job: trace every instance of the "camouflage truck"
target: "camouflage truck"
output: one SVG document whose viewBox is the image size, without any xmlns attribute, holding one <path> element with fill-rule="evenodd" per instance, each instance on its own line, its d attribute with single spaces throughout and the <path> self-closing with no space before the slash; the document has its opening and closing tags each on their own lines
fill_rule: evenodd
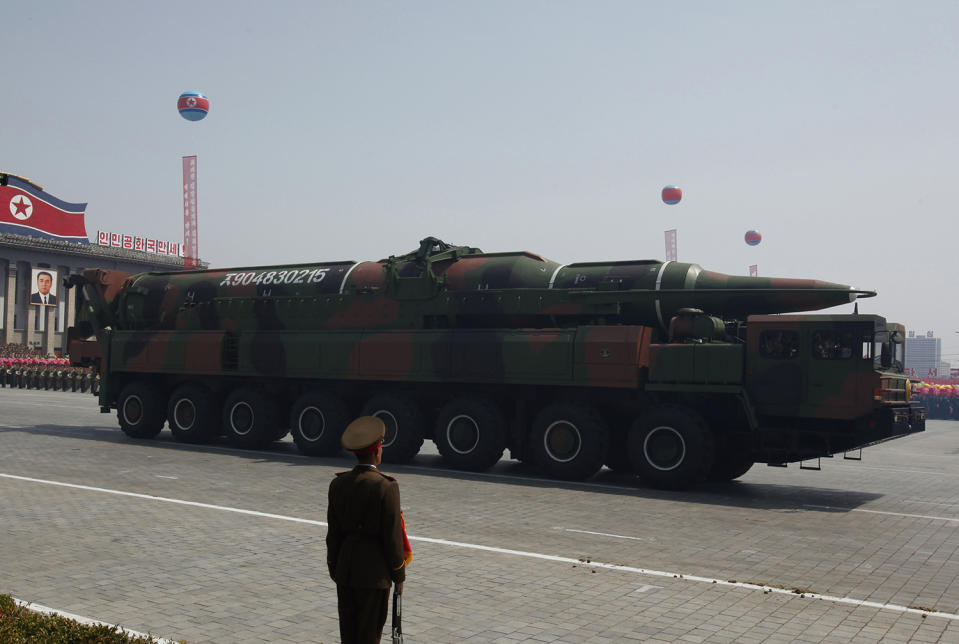
<svg viewBox="0 0 959 644">
<path fill-rule="evenodd" d="M 378 415 L 387 426 L 383 460 L 405 463 L 431 438 L 450 467 L 481 472 L 496 463 L 505 451 L 559 479 L 583 480 L 605 466 L 638 474 L 650 486 L 673 489 L 739 477 L 755 463 L 786 464 L 841 453 L 924 430 L 924 409 L 910 403 L 910 382 L 902 373 L 903 329 L 875 315 L 781 315 L 823 309 L 876 293 L 814 280 L 738 277 L 708 271 L 695 264 L 646 260 L 561 265 L 528 252 L 489 253 L 427 237 L 415 251 L 375 262 L 339 262 L 130 275 L 108 270 L 88 270 L 67 280 L 77 290 L 79 321 L 70 331 L 70 355 L 95 365 L 101 377 L 100 410 L 117 410 L 120 428 L 132 438 L 155 438 L 167 421 L 176 440 L 207 443 L 221 436 L 240 448 L 264 448 L 290 432 L 299 450 L 308 455 L 337 454 L 340 435 L 348 421 L 358 414 Z"/>
</svg>

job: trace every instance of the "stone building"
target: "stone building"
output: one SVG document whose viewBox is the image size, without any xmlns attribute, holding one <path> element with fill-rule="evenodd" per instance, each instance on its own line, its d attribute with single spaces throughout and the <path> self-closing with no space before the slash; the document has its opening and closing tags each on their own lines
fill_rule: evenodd
<svg viewBox="0 0 959 644">
<path fill-rule="evenodd" d="M 132 273 L 155 271 L 184 270 L 182 257 L 91 244 L 87 244 L 0 232 L 0 343 L 24 344 L 43 355 L 66 354 L 66 330 L 75 321 L 76 289 L 66 289 L 64 282 L 67 277 L 88 268 L 112 269 Z M 46 306 L 31 302 L 31 294 L 37 290 L 34 276 L 40 272 L 46 272 L 56 276 L 56 283 L 51 292 L 56 295 L 56 304 Z"/>
<path fill-rule="evenodd" d="M 32 181 L 16 174 L 0 172 L 0 344 L 26 345 L 40 356 L 61 355 L 67 352 L 67 329 L 76 321 L 77 289 L 67 289 L 67 279 L 87 268 L 111 269 L 131 273 L 184 270 L 184 249 L 180 243 L 100 231 L 94 245 L 88 237 L 84 220 L 86 203 L 71 203 L 54 196 Z"/>
</svg>

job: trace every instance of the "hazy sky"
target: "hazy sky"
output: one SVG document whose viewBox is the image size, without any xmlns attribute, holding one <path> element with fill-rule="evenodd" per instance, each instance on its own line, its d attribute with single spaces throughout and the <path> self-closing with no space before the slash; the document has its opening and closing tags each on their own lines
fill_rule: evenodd
<svg viewBox="0 0 959 644">
<path fill-rule="evenodd" d="M 29 177 L 66 201 L 87 202 L 87 228 L 169 239 L 182 239 L 181 156 L 198 154 L 199 255 L 214 266 L 379 258 L 412 250 L 425 235 L 490 251 L 529 250 L 565 262 L 664 257 L 663 230 L 678 228 L 680 260 L 739 275 L 755 262 L 761 275 L 823 279 L 880 291 L 858 308 L 943 337 L 947 358 L 959 363 L 959 306 L 954 285 L 959 187 L 959 13 L 958 2 L 595 2 L 240 2 L 20 2 L 3 10 L 0 55 L 8 81 L 1 108 L 0 169 Z M 175 100 L 183 90 L 202 90 L 212 101 L 209 117 L 193 124 L 178 116 Z M 683 203 L 667 207 L 659 198 L 666 183 L 684 188 Z M 763 233 L 761 246 L 748 247 L 742 237 L 751 228 Z"/>
</svg>

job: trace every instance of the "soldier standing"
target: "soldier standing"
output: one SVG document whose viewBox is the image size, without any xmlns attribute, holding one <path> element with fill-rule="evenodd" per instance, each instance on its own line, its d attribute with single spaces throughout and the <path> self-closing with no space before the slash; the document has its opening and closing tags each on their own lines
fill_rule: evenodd
<svg viewBox="0 0 959 644">
<path fill-rule="evenodd" d="M 365 416 L 352 421 L 341 438 L 342 445 L 357 456 L 358 463 L 351 471 L 338 473 L 329 488 L 327 545 L 328 549 L 327 561 L 332 579 L 336 582 L 340 633 L 343 644 L 362 644 L 379 642 L 387 616 L 390 584 L 396 582 L 396 594 L 402 594 L 406 566 L 412 558 L 400 508 L 398 482 L 376 469 L 382 458 L 382 441 L 385 434 L 385 424 L 377 417 Z"/>
</svg>

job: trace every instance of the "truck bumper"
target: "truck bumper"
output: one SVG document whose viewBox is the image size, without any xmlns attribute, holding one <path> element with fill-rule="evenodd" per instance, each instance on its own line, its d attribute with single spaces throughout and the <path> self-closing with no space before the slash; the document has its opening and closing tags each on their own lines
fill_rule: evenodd
<svg viewBox="0 0 959 644">
<path fill-rule="evenodd" d="M 872 445 L 912 434 L 925 431 L 926 411 L 924 407 L 913 405 L 885 407 L 878 410 L 871 416 L 862 420 L 857 430 L 860 435 L 859 441 L 862 447 Z"/>
</svg>

